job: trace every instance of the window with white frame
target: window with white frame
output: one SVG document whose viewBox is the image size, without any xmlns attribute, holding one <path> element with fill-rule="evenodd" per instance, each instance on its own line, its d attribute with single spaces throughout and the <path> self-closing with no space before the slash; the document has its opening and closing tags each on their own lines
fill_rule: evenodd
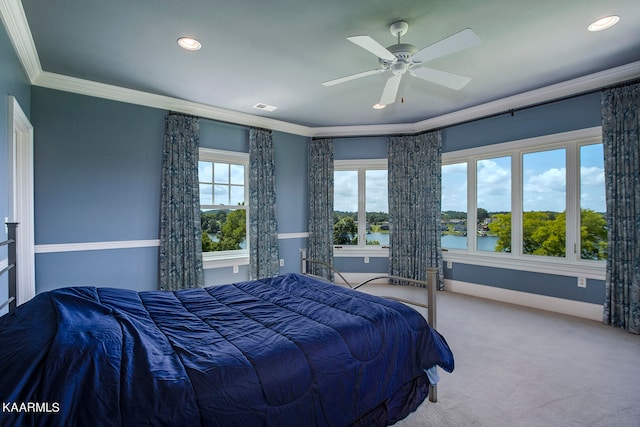
<svg viewBox="0 0 640 427">
<path fill-rule="evenodd" d="M 587 129 L 443 154 L 442 179 L 442 247 L 448 249 L 447 257 L 456 258 L 456 252 L 475 259 L 478 264 L 515 267 L 533 263 L 553 263 L 576 266 L 576 271 L 584 267 L 602 270 L 607 253 L 606 211 L 604 181 L 604 163 L 600 128 Z"/>
<path fill-rule="evenodd" d="M 344 249 L 378 249 L 387 248 L 389 243 L 388 203 L 387 190 L 387 159 L 376 159 L 374 160 L 335 160 L 334 165 L 334 247 L 339 250 Z"/>
<path fill-rule="evenodd" d="M 219 150 L 200 148 L 199 153 L 199 186 L 203 255 L 205 259 L 214 260 L 218 258 L 248 257 L 247 243 L 248 205 L 248 153 L 243 153 Z"/>
</svg>

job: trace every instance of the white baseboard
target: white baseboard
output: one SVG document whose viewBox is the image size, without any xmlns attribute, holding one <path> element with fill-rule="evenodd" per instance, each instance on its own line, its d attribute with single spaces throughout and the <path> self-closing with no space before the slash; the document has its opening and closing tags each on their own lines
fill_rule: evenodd
<svg viewBox="0 0 640 427">
<path fill-rule="evenodd" d="M 489 286 L 459 281 L 444 279 L 445 290 L 457 293 L 478 297 L 544 310 L 578 317 L 598 321 L 602 321 L 603 315 L 603 306 L 598 304 L 594 304 L 523 292 Z"/>
</svg>

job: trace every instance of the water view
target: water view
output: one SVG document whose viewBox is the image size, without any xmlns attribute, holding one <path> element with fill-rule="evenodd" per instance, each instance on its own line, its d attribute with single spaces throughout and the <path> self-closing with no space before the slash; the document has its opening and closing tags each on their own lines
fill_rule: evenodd
<svg viewBox="0 0 640 427">
<path fill-rule="evenodd" d="M 442 236 L 441 240 L 443 248 L 458 249 L 467 249 L 467 237 L 463 236 L 447 234 Z M 478 251 L 487 251 L 494 252 L 498 238 L 497 236 L 478 236 L 477 241 Z M 388 246 L 389 242 L 389 234 L 387 233 L 372 232 L 367 234 L 367 241 L 378 241 L 383 246 Z"/>
</svg>

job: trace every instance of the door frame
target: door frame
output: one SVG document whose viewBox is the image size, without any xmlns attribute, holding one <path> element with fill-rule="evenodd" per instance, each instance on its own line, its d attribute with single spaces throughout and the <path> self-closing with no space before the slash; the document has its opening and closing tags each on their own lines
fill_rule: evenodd
<svg viewBox="0 0 640 427">
<path fill-rule="evenodd" d="M 15 97 L 9 96 L 8 144 L 9 188 L 9 221 L 18 223 L 16 234 L 16 274 L 17 278 L 16 301 L 17 305 L 23 304 L 35 296 L 35 263 L 34 240 L 34 196 L 33 127 Z"/>
</svg>

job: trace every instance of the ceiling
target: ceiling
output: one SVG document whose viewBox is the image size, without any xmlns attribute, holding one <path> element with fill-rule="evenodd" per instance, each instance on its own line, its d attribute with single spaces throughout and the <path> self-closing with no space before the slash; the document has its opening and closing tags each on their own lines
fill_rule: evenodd
<svg viewBox="0 0 640 427">
<path fill-rule="evenodd" d="M 323 133 L 317 129 L 355 128 L 411 130 L 415 125 L 463 111 L 476 115 L 569 95 L 640 75 L 640 1 L 636 0 L 483 0 L 321 0 L 245 0 L 223 1 L 199 0 L 22 0 L 3 0 L 15 14 L 23 13 L 33 42 L 37 72 L 33 84 L 55 87 L 63 76 L 75 78 L 72 82 L 96 82 L 176 101 L 176 105 L 194 105 L 230 121 L 262 123 L 295 127 L 310 135 Z M 404 74 L 396 102 L 379 111 L 371 108 L 379 99 L 390 71 L 325 88 L 321 82 L 379 67 L 376 56 L 348 41 L 347 36 L 368 35 L 386 47 L 398 42 L 388 29 L 391 23 L 404 19 L 410 26 L 402 41 L 422 48 L 469 27 L 481 38 L 481 45 L 428 62 L 431 68 L 471 77 L 471 82 L 457 91 Z M 587 32 L 589 22 L 612 13 L 622 18 L 614 28 L 599 32 Z M 182 36 L 195 36 L 202 44 L 202 49 L 192 52 L 181 49 L 175 41 Z M 258 102 L 278 107 L 273 113 L 252 108 Z M 504 102 L 518 99 L 516 105 Z"/>
</svg>

